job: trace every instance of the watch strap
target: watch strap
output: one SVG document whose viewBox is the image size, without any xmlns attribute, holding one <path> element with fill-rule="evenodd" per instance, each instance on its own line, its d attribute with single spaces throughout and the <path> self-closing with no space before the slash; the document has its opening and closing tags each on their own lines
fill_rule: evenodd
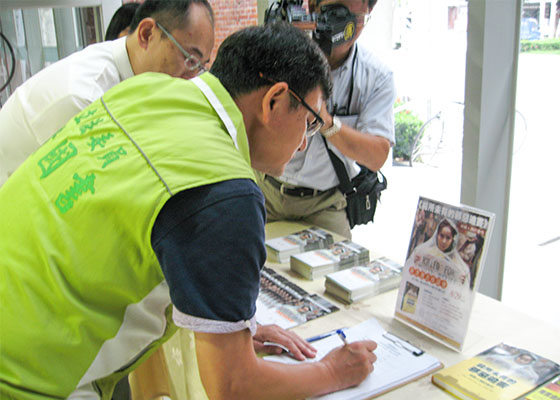
<svg viewBox="0 0 560 400">
<path fill-rule="evenodd" d="M 333 116 L 332 119 L 332 126 L 327 129 L 324 131 L 320 131 L 323 137 L 327 138 L 331 137 L 339 132 L 342 124 L 340 120 L 337 116 Z"/>
</svg>

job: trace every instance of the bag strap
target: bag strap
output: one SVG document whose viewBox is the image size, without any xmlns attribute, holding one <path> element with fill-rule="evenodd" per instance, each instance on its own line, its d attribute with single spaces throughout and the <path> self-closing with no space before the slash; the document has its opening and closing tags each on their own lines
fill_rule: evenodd
<svg viewBox="0 0 560 400">
<path fill-rule="evenodd" d="M 352 61 L 351 70 L 351 77 L 349 94 L 348 96 L 346 109 L 346 113 L 350 114 L 350 108 L 354 85 L 354 71 L 358 53 L 358 46 L 356 42 L 355 47 L 356 45 L 354 56 Z"/>
<path fill-rule="evenodd" d="M 326 139 L 322 137 L 327 151 L 332 164 L 334 168 L 340 183 L 339 188 L 345 196 L 349 195 L 357 191 L 354 186 L 350 180 L 345 167 L 341 160 L 327 145 Z M 387 182 L 385 177 L 381 171 L 371 171 L 376 173 L 378 183 L 377 183 L 379 191 L 385 190 L 387 186 Z M 362 166 L 358 164 L 362 168 L 367 168 Z"/>
<path fill-rule="evenodd" d="M 355 189 L 350 180 L 345 167 L 342 161 L 328 146 L 327 141 L 323 135 L 322 138 L 332 164 L 334 168 L 340 183 L 339 188 L 345 196 L 355 192 Z M 351 69 L 350 88 L 346 108 L 346 113 L 350 113 L 350 105 L 353 93 L 354 79 L 354 70 L 358 52 L 358 47 L 355 43 L 355 50 L 352 62 Z M 333 118 L 336 114 L 336 104 L 333 111 Z"/>
<path fill-rule="evenodd" d="M 346 195 L 350 194 L 355 191 L 355 190 L 350 180 L 345 167 L 343 163 L 340 159 L 328 146 L 325 137 L 321 135 L 322 138 L 332 164 L 334 168 L 340 183 L 339 187 L 343 194 Z"/>
</svg>

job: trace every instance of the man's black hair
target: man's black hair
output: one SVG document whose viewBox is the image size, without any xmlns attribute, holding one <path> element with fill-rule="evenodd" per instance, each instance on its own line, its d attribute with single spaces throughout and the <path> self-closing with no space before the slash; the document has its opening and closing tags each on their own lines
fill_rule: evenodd
<svg viewBox="0 0 560 400">
<path fill-rule="evenodd" d="M 321 89 L 325 99 L 329 98 L 332 88 L 329 65 L 323 53 L 315 42 L 303 32 L 284 21 L 270 23 L 262 26 L 255 26 L 239 30 L 225 39 L 219 48 L 210 72 L 218 78 L 233 98 L 250 92 L 272 83 L 268 80 L 260 77 L 260 73 L 266 78 L 287 83 L 291 89 L 299 95 L 304 97 L 319 85 Z"/>
<path fill-rule="evenodd" d="M 185 20 L 188 16 L 192 4 L 200 4 L 206 7 L 209 13 L 212 25 L 214 25 L 214 14 L 211 6 L 207 0 L 146 0 L 141 5 L 135 14 L 130 26 L 131 31 L 136 29 L 141 20 L 150 17 L 160 23 L 170 32 L 175 29 L 183 27 Z"/>
<path fill-rule="evenodd" d="M 119 34 L 125 29 L 130 26 L 132 20 L 136 11 L 140 5 L 139 3 L 128 3 L 121 6 L 115 13 L 111 19 L 105 35 L 105 40 L 112 40 L 117 39 Z"/>
<path fill-rule="evenodd" d="M 369 9 L 371 10 L 374 7 L 378 0 L 367 0 Z M 322 0 L 316 0 L 317 5 L 319 5 Z M 366 0 L 361 0 L 364 1 Z"/>
</svg>

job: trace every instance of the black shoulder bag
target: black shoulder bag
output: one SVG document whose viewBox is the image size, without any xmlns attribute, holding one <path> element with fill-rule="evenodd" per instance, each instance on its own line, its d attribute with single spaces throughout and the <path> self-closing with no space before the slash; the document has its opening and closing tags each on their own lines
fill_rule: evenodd
<svg viewBox="0 0 560 400">
<path fill-rule="evenodd" d="M 327 145 L 327 140 L 323 137 L 324 143 L 340 183 L 338 187 L 345 197 L 347 201 L 346 213 L 351 229 L 356 225 L 366 224 L 373 221 L 376 207 L 381 195 L 381 192 L 387 188 L 387 182 L 385 176 L 379 171 L 377 172 L 360 165 L 361 170 L 357 176 L 350 180 L 345 167 L 342 161 Z M 356 48 L 352 63 L 350 91 L 346 108 L 346 112 L 350 112 L 350 105 L 353 91 L 354 75 L 354 68 L 358 49 Z M 337 108 L 335 104 L 334 111 Z"/>
<path fill-rule="evenodd" d="M 381 192 L 387 188 L 387 182 L 385 176 L 379 171 L 377 172 L 360 165 L 361 170 L 357 176 L 350 180 L 342 161 L 327 147 L 328 153 L 340 183 L 338 187 L 345 197 L 347 201 L 346 213 L 351 229 L 356 225 L 366 224 L 373 221 L 376 207 L 381 195 Z"/>
</svg>

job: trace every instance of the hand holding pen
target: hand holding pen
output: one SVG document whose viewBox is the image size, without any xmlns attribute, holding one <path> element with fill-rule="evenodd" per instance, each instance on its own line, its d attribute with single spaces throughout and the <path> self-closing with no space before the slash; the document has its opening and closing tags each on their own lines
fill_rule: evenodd
<svg viewBox="0 0 560 400">
<path fill-rule="evenodd" d="M 337 347 L 327 354 L 321 361 L 326 364 L 333 377 L 337 379 L 343 379 L 343 387 L 353 386 L 358 384 L 364 380 L 373 370 L 373 365 L 377 358 L 373 351 L 377 348 L 377 343 L 370 340 L 365 340 L 349 342 L 343 330 L 338 330 L 334 332 L 343 341 L 343 346 Z"/>
<path fill-rule="evenodd" d="M 329 370 L 339 378 L 344 377 L 345 384 L 352 386 L 358 384 L 369 375 L 373 369 L 373 364 L 377 358 L 373 352 L 377 347 L 377 343 L 370 340 L 356 341 L 350 343 L 344 331 L 345 328 L 340 328 L 305 339 L 308 342 L 313 342 L 324 339 L 331 336 L 336 335 L 342 340 L 343 346 L 336 348 L 326 355 L 321 361 L 329 366 Z"/>
</svg>

